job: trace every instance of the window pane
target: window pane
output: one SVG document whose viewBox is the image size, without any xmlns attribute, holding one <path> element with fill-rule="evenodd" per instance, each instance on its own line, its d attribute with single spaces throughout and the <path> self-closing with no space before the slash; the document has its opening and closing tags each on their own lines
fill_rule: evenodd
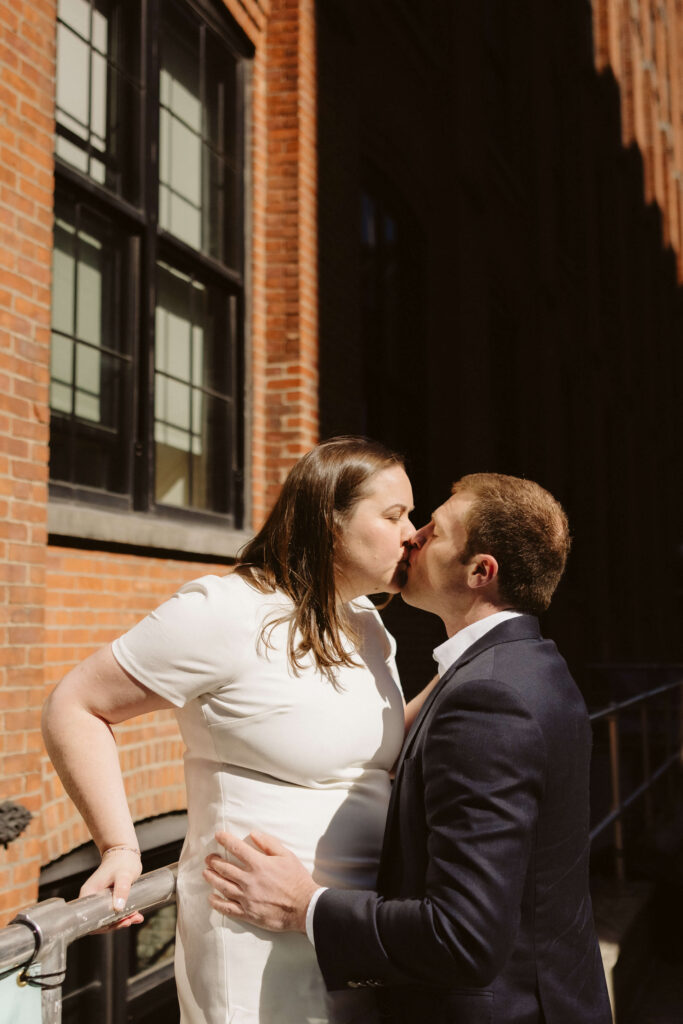
<svg viewBox="0 0 683 1024">
<path fill-rule="evenodd" d="M 232 337 L 231 300 L 173 268 L 161 263 L 158 270 L 155 359 L 155 494 L 157 503 L 222 512 L 228 511 L 231 496 L 232 446 Z"/>
<path fill-rule="evenodd" d="M 207 32 L 204 71 L 204 93 L 206 97 L 205 128 L 206 139 L 205 160 L 209 167 L 207 189 L 210 198 L 207 225 L 207 250 L 213 257 L 237 269 L 241 262 L 241 183 L 237 125 L 238 79 L 236 62 L 211 34 Z"/>
<path fill-rule="evenodd" d="M 212 509 L 223 495 L 223 510 L 225 510 L 226 484 L 231 475 L 231 455 L 232 445 L 230 407 L 224 400 L 208 395 L 203 402 L 193 404 L 193 426 L 200 430 L 205 441 L 202 446 L 193 449 L 192 504 L 195 508 Z"/>
<path fill-rule="evenodd" d="M 57 38 L 56 105 L 57 134 L 55 148 L 57 156 L 107 188 L 133 200 L 137 198 L 134 162 L 134 142 L 139 124 L 139 84 L 137 72 L 138 30 L 133 5 L 107 0 L 60 0 L 58 11 Z M 125 34 L 125 46 L 118 42 Z"/>
<path fill-rule="evenodd" d="M 160 206 L 160 225 L 195 248 L 202 249 L 201 227 L 202 201 L 201 172 L 202 160 L 200 78 L 199 25 L 170 7 L 171 20 L 164 19 L 160 81 L 160 144 L 159 148 Z"/>
<path fill-rule="evenodd" d="M 135 929 L 132 936 L 131 949 L 132 954 L 131 975 L 135 975 L 172 960 L 174 954 L 177 911 L 175 903 L 145 914 L 145 920 L 141 926 Z"/>
<path fill-rule="evenodd" d="M 131 359 L 127 350 L 127 336 L 119 312 L 123 305 L 121 266 L 125 242 L 108 222 L 80 204 L 59 203 L 56 215 L 53 260 L 53 326 L 51 356 L 51 405 L 52 409 L 51 478 L 75 485 L 95 487 L 121 494 L 128 489 L 127 469 L 129 441 Z"/>
<path fill-rule="evenodd" d="M 174 3 L 167 0 L 164 10 L 160 81 L 159 196 L 159 225 L 193 247 L 231 266 L 238 267 L 241 248 L 241 197 L 239 193 L 236 104 L 238 99 L 237 68 L 234 58 L 213 36 L 211 32 Z"/>
<path fill-rule="evenodd" d="M 66 120 L 70 128 L 82 138 L 86 137 L 89 117 L 88 112 L 88 89 L 83 85 L 89 82 L 88 64 L 90 51 L 87 41 L 81 38 L 68 27 L 60 23 L 57 27 L 57 43 L 59 56 L 57 65 L 56 100 L 58 109 L 66 115 Z"/>
</svg>

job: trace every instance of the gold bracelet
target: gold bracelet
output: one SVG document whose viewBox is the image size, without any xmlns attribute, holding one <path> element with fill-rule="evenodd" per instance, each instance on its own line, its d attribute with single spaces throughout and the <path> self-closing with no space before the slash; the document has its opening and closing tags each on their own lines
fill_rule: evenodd
<svg viewBox="0 0 683 1024">
<path fill-rule="evenodd" d="M 112 846 L 102 851 L 101 856 L 102 859 L 108 854 L 112 852 L 119 851 L 123 851 L 130 852 L 136 854 L 141 860 L 141 853 L 139 849 L 131 847 L 122 844 Z"/>
</svg>

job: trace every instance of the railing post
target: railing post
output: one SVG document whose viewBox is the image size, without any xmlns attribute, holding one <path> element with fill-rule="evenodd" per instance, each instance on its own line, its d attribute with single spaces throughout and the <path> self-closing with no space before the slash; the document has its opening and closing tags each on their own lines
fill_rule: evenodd
<svg viewBox="0 0 683 1024">
<path fill-rule="evenodd" d="M 66 973 L 66 943 L 61 935 L 57 940 L 52 943 L 47 949 L 41 960 L 41 973 L 57 976 L 61 973 L 64 977 Z M 62 1016 L 62 983 L 52 988 L 42 988 L 42 1024 L 61 1024 Z"/>
<path fill-rule="evenodd" d="M 612 812 L 617 813 L 621 808 L 620 785 L 620 761 L 618 715 L 612 713 L 608 718 L 611 786 L 612 790 Z M 625 877 L 623 827 L 620 815 L 614 822 L 615 864 L 617 882 L 624 883 Z"/>
<path fill-rule="evenodd" d="M 42 1024 L 61 1024 L 62 1010 L 62 985 L 66 968 L 67 947 L 76 939 L 106 927 L 132 912 L 160 906 L 175 899 L 177 864 L 172 864 L 141 876 L 134 882 L 125 909 L 117 914 L 112 909 L 111 892 L 107 891 L 80 898 L 68 904 L 61 898 L 50 899 L 31 907 L 0 931 L 0 972 L 26 966 L 26 972 L 36 986 L 42 988 Z"/>
<path fill-rule="evenodd" d="M 62 986 L 66 972 L 66 959 L 67 941 L 63 931 L 52 934 L 40 924 L 51 918 L 47 915 L 59 914 L 66 905 L 63 899 L 57 898 L 46 901 L 17 916 L 14 921 L 29 928 L 33 934 L 35 946 L 34 960 L 26 970 L 26 975 L 29 979 L 34 978 L 41 989 L 41 1014 L 42 1024 L 61 1024 L 62 1010 Z M 19 984 L 29 984 L 20 980 Z M 39 983 L 44 979 L 44 984 Z"/>
<path fill-rule="evenodd" d="M 649 784 L 651 777 L 650 739 L 649 732 L 649 718 L 647 706 L 644 701 L 640 709 L 642 744 L 642 757 L 643 781 L 648 784 L 648 788 L 645 792 L 645 817 L 647 828 L 650 829 L 654 823 L 654 810 L 651 789 Z"/>
</svg>

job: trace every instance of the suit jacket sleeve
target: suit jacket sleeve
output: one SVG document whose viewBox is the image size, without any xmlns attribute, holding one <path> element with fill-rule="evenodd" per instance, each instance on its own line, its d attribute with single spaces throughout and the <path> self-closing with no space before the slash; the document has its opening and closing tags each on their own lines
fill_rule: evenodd
<svg viewBox="0 0 683 1024">
<path fill-rule="evenodd" d="M 328 988 L 335 989 L 367 978 L 373 984 L 421 984 L 431 986 L 485 986 L 498 974 L 511 951 L 518 926 L 521 902 L 545 771 L 546 753 L 541 731 L 517 693 L 498 681 L 474 680 L 447 687 L 435 702 L 414 755 L 421 773 L 424 803 L 422 810 L 427 841 L 424 891 L 408 898 L 384 899 L 372 891 L 328 890 L 320 896 L 314 918 L 315 950 Z M 399 801 L 399 814 L 410 806 Z M 399 855 L 405 859 L 411 852 L 402 849 Z M 400 787 L 402 771 L 395 784 Z"/>
</svg>

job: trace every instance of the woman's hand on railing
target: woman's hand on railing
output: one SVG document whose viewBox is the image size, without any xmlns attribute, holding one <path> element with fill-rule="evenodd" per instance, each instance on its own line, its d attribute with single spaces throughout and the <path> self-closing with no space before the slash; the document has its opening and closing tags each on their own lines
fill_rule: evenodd
<svg viewBox="0 0 683 1024">
<path fill-rule="evenodd" d="M 105 851 L 100 866 L 86 881 L 80 891 L 79 896 L 85 896 L 104 891 L 108 888 L 112 890 L 112 904 L 114 911 L 121 912 L 125 907 L 133 882 L 140 876 L 142 868 L 140 857 L 132 848 L 118 848 Z M 141 923 L 144 919 L 141 913 L 135 911 L 102 931 L 117 930 Z"/>
</svg>

